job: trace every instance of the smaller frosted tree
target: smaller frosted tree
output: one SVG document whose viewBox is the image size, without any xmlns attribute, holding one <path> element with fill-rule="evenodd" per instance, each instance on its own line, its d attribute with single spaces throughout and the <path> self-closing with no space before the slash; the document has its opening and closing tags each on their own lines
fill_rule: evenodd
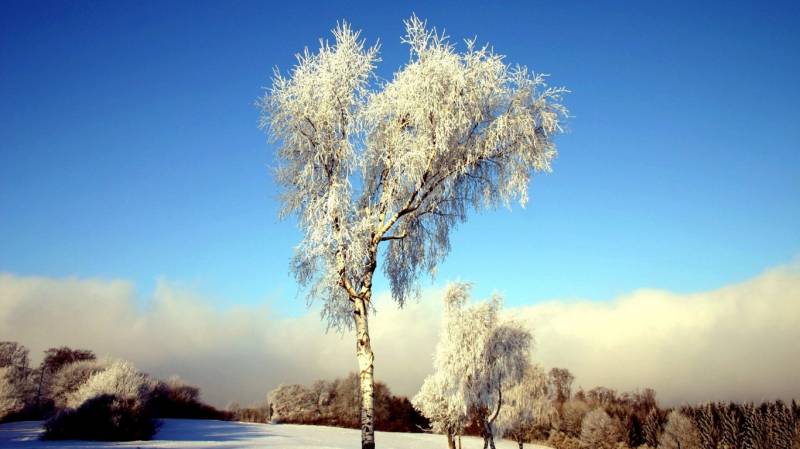
<svg viewBox="0 0 800 449">
<path fill-rule="evenodd" d="M 700 449 L 700 442 L 697 429 L 690 419 L 678 411 L 674 410 L 668 416 L 666 425 L 663 432 L 660 437 L 658 447 L 665 449 Z"/>
<path fill-rule="evenodd" d="M 468 306 L 471 285 L 466 283 L 456 283 L 448 286 L 444 298 L 445 308 L 440 339 L 434 357 L 434 374 L 426 379 L 421 391 L 413 400 L 414 406 L 433 422 L 434 428 L 447 434 L 449 447 L 454 447 L 453 436 L 459 433 L 470 412 L 477 418 L 482 427 L 485 447 L 490 445 L 494 449 L 494 436 L 497 432 L 496 422 L 503 404 L 504 394 L 522 379 L 529 364 L 529 354 L 532 337 L 529 332 L 516 322 L 501 322 L 498 316 L 502 303 L 500 296 L 494 296 L 491 300 Z"/>
<path fill-rule="evenodd" d="M 465 407 L 452 401 L 450 397 L 444 397 L 447 390 L 447 379 L 443 375 L 436 373 L 426 378 L 419 393 L 412 400 L 413 405 L 425 416 L 430 420 L 433 431 L 446 435 L 449 449 L 455 449 L 455 436 L 461 434 L 467 421 L 467 417 Z"/>
<path fill-rule="evenodd" d="M 505 405 L 501 409 L 496 424 L 499 434 L 511 438 L 518 443 L 519 447 L 523 449 L 523 444 L 530 436 L 536 426 L 546 424 L 556 411 L 547 397 L 548 390 L 546 377 L 542 369 L 536 365 L 529 365 L 522 379 L 515 385 L 508 390 L 504 399 Z"/>
<path fill-rule="evenodd" d="M 574 437 L 578 437 L 581 431 L 581 427 L 584 417 L 589 413 L 590 409 L 589 405 L 584 401 L 577 399 L 572 399 L 561 405 L 559 416 L 558 429 L 568 435 Z"/>
<path fill-rule="evenodd" d="M 310 421 L 309 417 L 318 415 L 318 398 L 314 396 L 313 392 L 305 386 L 297 384 L 290 385 L 281 385 L 269 393 L 268 400 L 272 408 L 272 420 L 277 423 L 286 422 L 305 422 Z"/>
<path fill-rule="evenodd" d="M 2 406 L 0 406 L 0 415 L 3 415 L 3 409 L 8 413 L 17 411 L 23 407 L 28 400 L 30 395 L 30 370 L 29 366 L 28 349 L 18 343 L 9 341 L 2 341 L 0 344 L 0 384 Z"/>
<path fill-rule="evenodd" d="M 583 420 L 580 437 L 581 448 L 588 449 L 611 449 L 616 447 L 618 442 L 622 439 L 619 423 L 612 418 L 600 407 L 598 407 L 587 414 Z"/>
<path fill-rule="evenodd" d="M 571 398 L 571 389 L 574 377 L 568 369 L 564 368 L 552 368 L 548 374 L 548 379 L 547 379 L 550 398 L 560 405 Z"/>
</svg>

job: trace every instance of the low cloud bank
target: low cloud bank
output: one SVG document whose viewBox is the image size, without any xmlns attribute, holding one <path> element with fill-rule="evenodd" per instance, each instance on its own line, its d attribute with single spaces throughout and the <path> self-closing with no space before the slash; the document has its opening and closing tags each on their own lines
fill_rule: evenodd
<svg viewBox="0 0 800 449">
<path fill-rule="evenodd" d="M 746 282 L 703 293 L 680 295 L 658 290 L 641 290 L 608 302 L 584 301 L 551 301 L 507 310 L 508 315 L 530 324 L 537 340 L 533 358 L 547 367 L 566 366 L 576 375 L 576 387 L 602 385 L 622 390 L 653 387 L 664 404 L 713 400 L 752 400 L 800 397 L 800 264 L 774 268 Z M 158 376 L 177 374 L 201 387 L 206 400 L 220 407 L 233 400 L 246 405 L 263 399 L 266 392 L 281 383 L 308 382 L 320 378 L 332 378 L 356 369 L 353 337 L 349 334 L 326 333 L 315 308 L 299 318 L 288 318 L 271 312 L 267 305 L 220 308 L 190 292 L 162 282 L 144 308 L 138 307 L 131 283 L 123 281 L 29 277 L 0 274 L 0 340 L 16 340 L 30 348 L 35 360 L 48 347 L 62 345 L 93 349 L 98 355 L 131 359 L 139 368 Z M 402 311 L 393 306 L 386 294 L 377 296 L 378 313 L 370 324 L 376 357 L 376 376 L 400 394 L 413 395 L 431 368 L 431 357 L 439 329 L 439 289 L 430 289 L 419 303 L 409 303 Z"/>
</svg>

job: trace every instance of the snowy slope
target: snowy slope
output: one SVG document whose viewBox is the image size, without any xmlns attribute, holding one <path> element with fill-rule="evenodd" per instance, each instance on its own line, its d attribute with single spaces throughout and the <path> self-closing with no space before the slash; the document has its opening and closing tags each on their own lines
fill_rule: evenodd
<svg viewBox="0 0 800 449">
<path fill-rule="evenodd" d="M 114 443 L 74 441 L 41 441 L 37 439 L 41 431 L 41 421 L 0 424 L 0 449 L 17 449 L 21 448 L 44 449 L 63 448 L 67 449 L 88 448 L 95 449 L 132 448 L 197 449 L 201 448 L 248 449 L 270 448 L 275 449 L 354 449 L 360 446 L 360 430 L 315 426 L 255 424 L 206 420 L 177 420 L 167 419 L 153 441 L 124 442 Z M 447 449 L 446 441 L 443 435 L 376 432 L 378 449 Z M 482 440 L 472 437 L 462 438 L 463 448 L 468 449 L 482 449 Z M 516 449 L 517 445 L 510 441 L 498 442 L 498 449 Z M 545 446 L 525 445 L 525 447 L 543 449 Z"/>
</svg>

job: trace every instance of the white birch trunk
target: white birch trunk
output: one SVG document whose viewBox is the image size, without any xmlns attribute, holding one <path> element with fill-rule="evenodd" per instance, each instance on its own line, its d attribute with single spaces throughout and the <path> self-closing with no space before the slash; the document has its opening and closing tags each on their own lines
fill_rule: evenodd
<svg viewBox="0 0 800 449">
<path fill-rule="evenodd" d="M 355 318 L 357 343 L 356 350 L 359 368 L 359 376 L 361 407 L 361 427 L 362 449 L 375 449 L 374 428 L 374 356 L 370 342 L 366 302 L 363 298 L 355 298 Z"/>
</svg>

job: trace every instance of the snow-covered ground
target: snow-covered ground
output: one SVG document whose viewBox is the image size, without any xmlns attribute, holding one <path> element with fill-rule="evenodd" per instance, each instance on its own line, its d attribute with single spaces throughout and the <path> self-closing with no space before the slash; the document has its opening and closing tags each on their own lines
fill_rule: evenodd
<svg viewBox="0 0 800 449">
<path fill-rule="evenodd" d="M 80 448 L 95 449 L 126 448 L 198 449 L 202 448 L 247 449 L 271 448 L 276 449 L 354 449 L 360 446 L 360 430 L 317 426 L 255 424 L 206 420 L 189 420 L 167 419 L 153 440 L 128 442 L 44 441 L 37 439 L 42 430 L 40 421 L 0 424 L 0 449 L 30 448 L 35 449 L 53 449 L 57 448 L 76 449 Z M 447 449 L 446 441 L 443 435 L 377 432 L 376 441 L 379 449 Z M 462 441 L 463 447 L 469 449 L 482 448 L 482 440 L 474 437 L 464 437 Z M 510 441 L 498 441 L 498 449 L 516 449 L 517 445 Z M 544 449 L 544 446 L 525 445 L 526 448 Z"/>
</svg>

